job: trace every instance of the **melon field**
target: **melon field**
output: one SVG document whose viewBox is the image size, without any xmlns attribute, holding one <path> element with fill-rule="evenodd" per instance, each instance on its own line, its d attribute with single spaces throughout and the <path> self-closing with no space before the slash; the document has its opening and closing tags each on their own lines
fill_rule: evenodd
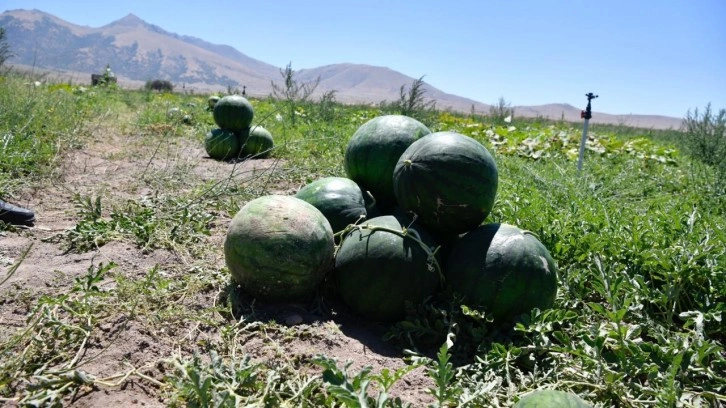
<svg viewBox="0 0 726 408">
<path fill-rule="evenodd" d="M 56 407 L 507 407 L 560 400 L 593 407 L 717 407 L 726 405 L 726 175 L 722 167 L 696 153 L 693 133 L 591 124 L 582 173 L 576 170 L 582 124 L 531 119 L 506 122 L 477 113 L 464 114 L 424 109 L 405 112 L 434 133 L 462 135 L 489 153 L 498 173 L 497 194 L 485 197 L 486 211 L 474 212 L 474 223 L 507 224 L 525 231 L 548 270 L 556 270 L 556 281 L 529 280 L 530 289 L 516 303 L 542 305 L 511 316 L 503 324 L 498 315 L 453 293 L 433 289 L 447 287 L 445 265 L 461 265 L 482 255 L 469 247 L 447 250 L 447 240 L 415 234 L 435 278 L 431 281 L 410 277 L 385 282 L 365 277 L 392 266 L 383 263 L 355 269 L 363 277 L 346 287 L 364 306 L 360 310 L 342 300 L 333 279 L 336 262 L 329 256 L 316 264 L 321 282 L 305 280 L 308 296 L 297 296 L 299 287 L 276 286 L 274 301 L 261 296 L 271 288 L 263 281 L 256 297 L 237 285 L 248 270 L 230 268 L 224 245 L 233 219 L 249 202 L 275 195 L 274 202 L 290 202 L 304 187 L 324 178 L 347 178 L 345 153 L 355 132 L 374 118 L 402 113 L 392 104 L 357 106 L 337 104 L 332 93 L 317 102 L 249 98 L 254 114 L 252 124 L 268 131 L 275 144 L 262 154 L 210 157 L 208 136 L 218 126 L 206 96 L 46 82 L 36 86 L 31 79 L 11 73 L 0 77 L 0 199 L 36 211 L 36 223 L 30 228 L 0 222 L 0 405 Z M 456 162 L 421 185 L 395 189 L 396 200 L 416 206 L 429 187 L 465 194 L 480 169 Z M 264 260 L 271 270 L 307 260 L 318 244 L 304 241 L 271 246 Z M 401 314 L 364 314 L 365 307 L 379 307 L 396 294 L 427 286 L 432 290 L 417 302 L 399 302 Z M 382 225 L 411 235 L 418 220 L 448 233 L 452 223 L 424 217 L 400 226 L 391 215 Z M 330 253 L 346 245 L 345 236 L 318 222 L 317 226 L 289 227 L 302 233 L 320 227 Z M 255 222 L 279 222 L 274 211 L 259 210 L 250 218 Z M 381 199 L 380 215 L 397 214 L 394 203 Z M 233 254 L 256 266 L 261 259 L 250 251 Z M 366 229 L 353 225 L 344 232 L 361 241 Z M 555 282 L 556 294 L 547 299 L 550 282 Z M 268 239 L 264 233 L 250 240 L 253 244 Z M 405 173 L 412 184 L 423 177 Z M 518 284 L 504 275 L 502 285 Z M 395 171 L 408 171 L 413 159 Z M 241 228 L 238 239 L 251 236 Z"/>
</svg>

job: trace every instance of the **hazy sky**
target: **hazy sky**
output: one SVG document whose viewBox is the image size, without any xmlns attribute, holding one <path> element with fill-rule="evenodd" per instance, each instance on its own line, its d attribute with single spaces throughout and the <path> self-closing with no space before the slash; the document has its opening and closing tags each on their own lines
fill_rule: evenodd
<svg viewBox="0 0 726 408">
<path fill-rule="evenodd" d="M 248 56 L 282 68 L 290 62 L 294 70 L 347 62 L 388 67 L 415 78 L 425 75 L 424 81 L 444 91 L 491 104 L 503 97 L 513 105 L 534 105 L 550 103 L 568 103 L 584 109 L 587 91 L 601 95 L 593 103 L 593 110 L 615 114 L 658 114 L 681 117 L 690 109 L 703 108 L 709 101 L 715 109 L 726 108 L 726 0 L 605 0 L 601 1 L 539 0 L 472 0 L 468 1 L 400 0 L 312 0 L 202 1 L 132 0 L 116 1 L 0 0 L 0 10 L 39 9 L 75 24 L 99 27 L 132 13 L 145 21 L 177 34 L 193 36 L 214 43 L 231 45 Z"/>
</svg>

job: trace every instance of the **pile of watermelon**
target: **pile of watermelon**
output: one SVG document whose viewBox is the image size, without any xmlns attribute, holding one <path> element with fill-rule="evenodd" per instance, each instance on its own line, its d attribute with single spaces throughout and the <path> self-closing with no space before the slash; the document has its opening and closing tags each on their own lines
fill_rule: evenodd
<svg viewBox="0 0 726 408">
<path fill-rule="evenodd" d="M 404 318 L 408 305 L 419 304 L 436 295 L 460 299 L 468 306 L 485 312 L 497 322 L 509 323 L 535 308 L 545 309 L 553 306 L 557 289 L 557 268 L 548 251 L 535 235 L 512 225 L 485 222 L 494 205 L 499 182 L 497 166 L 487 148 L 473 138 L 454 132 L 432 132 L 416 119 L 400 115 L 383 115 L 366 122 L 352 136 L 345 151 L 344 166 L 347 177 L 324 177 L 302 187 L 295 196 L 264 196 L 247 203 L 232 220 L 224 245 L 226 263 L 234 281 L 246 292 L 262 300 L 279 301 L 303 300 L 312 297 L 327 277 L 341 299 L 352 312 L 371 320 L 392 322 Z"/>
<path fill-rule="evenodd" d="M 207 133 L 204 142 L 206 153 L 212 158 L 218 160 L 230 160 L 247 157 L 254 158 L 263 158 L 269 156 L 274 144 L 271 133 L 261 126 L 251 124 L 255 113 L 251 104 L 245 97 L 238 95 L 228 95 L 223 97 L 213 96 L 208 97 L 208 105 L 213 114 L 213 118 L 218 127 L 213 129 Z"/>
</svg>

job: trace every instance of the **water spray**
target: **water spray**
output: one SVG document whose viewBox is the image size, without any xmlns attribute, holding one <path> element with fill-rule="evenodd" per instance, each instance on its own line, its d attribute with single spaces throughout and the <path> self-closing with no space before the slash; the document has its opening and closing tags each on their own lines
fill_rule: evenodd
<svg viewBox="0 0 726 408">
<path fill-rule="evenodd" d="M 592 93 L 588 93 L 584 96 L 586 96 L 588 100 L 587 106 L 585 110 L 581 111 L 581 118 L 584 118 L 584 124 L 582 137 L 579 151 L 578 166 L 577 164 L 578 173 L 581 171 L 583 162 L 588 129 L 589 124 L 589 120 L 592 116 L 591 104 L 591 100 L 599 96 Z"/>
</svg>

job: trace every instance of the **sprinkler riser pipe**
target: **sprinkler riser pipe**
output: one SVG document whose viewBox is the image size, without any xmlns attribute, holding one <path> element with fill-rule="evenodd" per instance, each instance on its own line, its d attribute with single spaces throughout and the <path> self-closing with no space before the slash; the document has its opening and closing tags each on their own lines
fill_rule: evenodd
<svg viewBox="0 0 726 408">
<path fill-rule="evenodd" d="M 583 132 L 579 151 L 578 163 L 577 168 L 579 173 L 582 169 L 582 168 L 584 157 L 585 148 L 587 139 L 587 134 L 589 123 L 589 119 L 585 119 L 584 122 Z"/>
</svg>

